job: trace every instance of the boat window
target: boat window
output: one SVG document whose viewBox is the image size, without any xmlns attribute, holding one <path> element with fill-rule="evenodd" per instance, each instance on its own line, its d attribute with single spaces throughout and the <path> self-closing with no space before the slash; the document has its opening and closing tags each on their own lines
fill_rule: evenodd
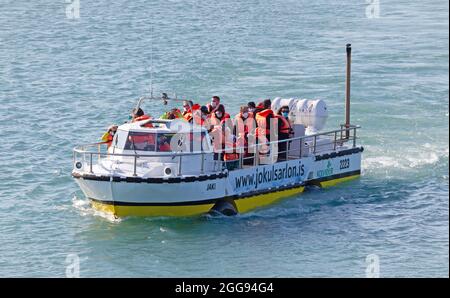
<svg viewBox="0 0 450 298">
<path fill-rule="evenodd" d="M 171 141 L 174 134 L 169 134 L 165 133 L 167 134 L 158 134 L 157 145 L 157 151 L 162 152 L 168 152 L 172 151 L 171 148 Z"/>
<path fill-rule="evenodd" d="M 155 136 L 157 135 L 153 133 L 139 132 L 129 132 L 126 143 L 124 149 L 127 150 L 153 151 L 155 151 L 156 145 L 155 147 L 156 140 Z"/>
<path fill-rule="evenodd" d="M 112 142 L 112 146 L 117 147 L 115 148 L 123 149 L 125 145 L 127 137 L 128 132 L 123 130 L 117 130 L 116 134 L 115 134 Z"/>
</svg>

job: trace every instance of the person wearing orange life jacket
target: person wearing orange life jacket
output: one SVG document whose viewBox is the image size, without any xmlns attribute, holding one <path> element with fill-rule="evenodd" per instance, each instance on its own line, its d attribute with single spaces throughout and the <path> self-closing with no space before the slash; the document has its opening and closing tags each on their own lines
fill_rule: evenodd
<svg viewBox="0 0 450 298">
<path fill-rule="evenodd" d="M 140 108 L 134 108 L 131 113 L 131 122 L 137 122 L 150 119 L 152 118 L 150 116 L 145 114 L 143 110 Z M 143 126 L 146 127 L 151 128 L 154 126 L 150 123 L 147 123 Z"/>
<path fill-rule="evenodd" d="M 230 119 L 230 115 L 229 114 L 225 112 L 225 108 L 223 105 L 219 105 L 217 109 L 211 114 L 210 115 L 211 124 L 214 125 L 223 125 L 227 119 Z"/>
<path fill-rule="evenodd" d="M 191 100 L 186 100 L 184 101 L 183 102 L 183 110 L 182 115 L 183 117 L 186 121 L 191 122 L 193 117 L 193 113 L 192 109 L 194 104 L 193 103 Z"/>
<path fill-rule="evenodd" d="M 209 132 L 211 128 L 210 121 L 208 113 L 208 110 L 206 106 L 202 106 L 198 109 L 193 110 L 193 123 L 200 126 L 204 126 L 208 131 Z"/>
<path fill-rule="evenodd" d="M 275 116 L 272 110 L 271 109 L 271 100 L 269 99 L 265 99 L 262 105 L 263 106 L 263 110 L 259 112 L 257 112 L 255 118 L 257 125 L 256 133 L 257 135 L 259 140 L 262 141 L 264 136 L 266 137 L 266 142 L 270 142 L 270 132 L 271 128 L 272 120 Z"/>
<path fill-rule="evenodd" d="M 292 137 L 293 129 L 292 131 L 291 125 L 289 121 L 289 106 L 282 106 L 278 111 L 276 117 L 278 120 L 278 137 L 279 141 L 281 141 L 278 145 L 278 161 L 287 160 L 288 154 L 288 150 L 289 146 L 288 142 L 282 142 Z"/>
<path fill-rule="evenodd" d="M 116 125 L 111 125 L 110 127 L 109 125 L 107 132 L 106 132 L 102 135 L 101 140 L 105 143 L 106 143 L 108 149 L 111 146 L 114 136 L 117 131 L 118 126 Z"/>
<path fill-rule="evenodd" d="M 248 110 L 250 110 L 248 106 L 240 106 L 240 113 L 237 114 L 234 119 L 234 134 L 237 139 L 236 143 L 238 147 L 244 147 L 244 164 L 254 164 L 252 159 L 253 153 L 249 153 L 248 147 L 249 141 L 249 135 L 254 136 L 256 125 L 254 118 L 253 113 Z M 254 145 L 254 140 L 251 140 L 251 145 Z"/>
<path fill-rule="evenodd" d="M 217 96 L 213 96 L 210 103 L 209 102 L 206 106 L 208 109 L 208 114 L 211 115 L 220 107 L 225 107 L 221 104 L 220 103 L 220 98 Z"/>
</svg>

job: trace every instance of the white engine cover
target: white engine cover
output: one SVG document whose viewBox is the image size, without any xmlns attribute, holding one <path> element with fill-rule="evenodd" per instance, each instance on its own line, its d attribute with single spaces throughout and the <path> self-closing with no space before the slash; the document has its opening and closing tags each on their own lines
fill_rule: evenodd
<svg viewBox="0 0 450 298">
<path fill-rule="evenodd" d="M 306 128 L 306 135 L 314 134 L 323 129 L 326 123 L 328 116 L 328 110 L 325 101 L 319 99 L 315 100 L 294 98 L 284 99 L 277 97 L 272 101 L 272 105 L 271 107 L 274 112 L 277 112 L 280 107 L 285 106 L 289 106 L 290 112 L 290 120 L 295 124 L 303 124 Z"/>
</svg>

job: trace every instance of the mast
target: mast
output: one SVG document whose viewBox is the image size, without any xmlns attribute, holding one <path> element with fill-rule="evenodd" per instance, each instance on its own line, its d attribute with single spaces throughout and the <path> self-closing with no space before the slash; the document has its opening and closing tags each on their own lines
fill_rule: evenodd
<svg viewBox="0 0 450 298">
<path fill-rule="evenodd" d="M 350 97 L 351 77 L 351 53 L 352 47 L 351 49 L 351 44 L 347 44 L 346 47 L 347 58 L 346 73 L 346 88 L 345 109 L 345 127 L 348 129 L 350 126 Z M 346 130 L 346 138 L 348 139 L 350 134 L 350 130 Z"/>
</svg>

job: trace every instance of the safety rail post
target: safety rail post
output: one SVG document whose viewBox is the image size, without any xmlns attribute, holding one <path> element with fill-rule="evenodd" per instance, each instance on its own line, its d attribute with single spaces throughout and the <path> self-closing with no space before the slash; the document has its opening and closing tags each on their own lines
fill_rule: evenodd
<svg viewBox="0 0 450 298">
<path fill-rule="evenodd" d="M 303 142 L 303 138 L 302 136 L 299 140 L 299 158 L 303 157 L 302 156 L 302 148 L 303 144 L 304 140 Z"/>
<path fill-rule="evenodd" d="M 178 176 L 181 176 L 182 166 L 182 155 L 180 155 L 178 168 Z"/>
<path fill-rule="evenodd" d="M 137 176 L 137 154 L 134 154 L 134 167 L 133 176 Z"/>
<path fill-rule="evenodd" d="M 335 131 L 334 134 L 334 149 L 332 150 L 336 150 L 337 144 L 337 131 Z"/>
<path fill-rule="evenodd" d="M 356 127 L 354 127 L 353 130 L 353 148 L 356 147 Z"/>
<path fill-rule="evenodd" d="M 317 139 L 316 141 L 317 137 L 318 136 L 314 135 L 313 144 L 313 151 L 314 155 L 316 152 L 316 147 Z"/>
<path fill-rule="evenodd" d="M 239 169 L 242 169 L 243 167 L 243 150 L 241 147 L 239 150 Z"/>
<path fill-rule="evenodd" d="M 259 164 L 259 144 L 256 144 L 255 149 L 256 147 L 256 150 L 254 158 L 254 166 L 258 166 Z"/>
<path fill-rule="evenodd" d="M 201 174 L 204 174 L 204 154 L 202 150 L 201 157 Z"/>
<path fill-rule="evenodd" d="M 90 153 L 89 152 L 90 156 L 90 173 L 93 173 L 93 159 L 92 155 L 94 154 Z"/>
</svg>

